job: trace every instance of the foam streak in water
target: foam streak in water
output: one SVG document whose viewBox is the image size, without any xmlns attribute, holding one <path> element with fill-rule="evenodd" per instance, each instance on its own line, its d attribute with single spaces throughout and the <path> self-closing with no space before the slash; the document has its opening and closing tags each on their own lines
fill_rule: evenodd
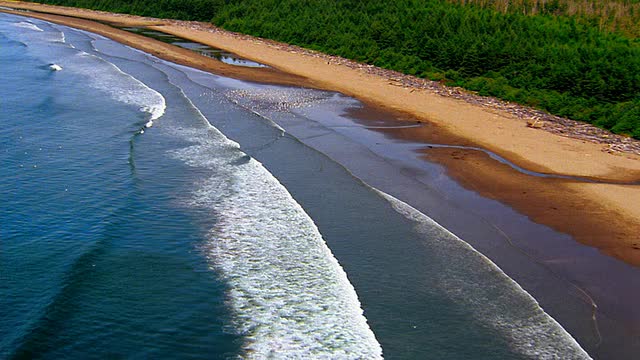
<svg viewBox="0 0 640 360">
<path fill-rule="evenodd" d="M 440 277 L 439 284 L 452 300 L 472 309 L 476 319 L 498 331 L 508 341 L 512 351 L 533 359 L 590 359 L 589 355 L 581 348 L 574 338 L 540 307 L 536 300 L 489 259 L 427 216 L 409 205 L 381 191 L 374 189 L 384 198 L 389 201 L 395 210 L 416 224 L 416 231 L 424 236 L 425 245 L 432 252 L 448 264 L 443 274 L 433 274 Z"/>
<path fill-rule="evenodd" d="M 15 26 L 19 27 L 36 31 L 41 32 L 45 31 L 43 30 L 36 25 L 32 23 L 23 21 L 23 22 L 14 23 Z"/>
<path fill-rule="evenodd" d="M 151 114 L 150 122 L 156 120 L 164 114 L 166 107 L 166 102 L 163 96 L 158 92 L 134 77 L 124 72 L 114 64 L 94 55 L 89 54 L 85 52 L 79 52 L 77 56 L 82 59 L 75 64 L 77 72 L 87 76 L 90 80 L 89 84 L 93 87 L 106 92 L 115 99 L 124 103 L 139 106 L 140 110 Z"/>
<path fill-rule="evenodd" d="M 225 279 L 229 286 L 229 304 L 234 314 L 235 328 L 245 339 L 243 358 L 264 358 L 271 357 L 299 359 L 320 358 L 333 359 L 348 358 L 381 359 L 382 350 L 366 321 L 355 291 L 343 270 L 327 246 L 314 223 L 283 186 L 258 162 L 241 151 L 238 144 L 228 139 L 211 126 L 208 135 L 183 130 L 183 134 L 197 144 L 175 152 L 175 156 L 191 165 L 212 170 L 212 175 L 201 184 L 195 194 L 192 205 L 212 210 L 218 222 L 209 232 L 209 241 L 206 249 L 211 266 Z"/>
<path fill-rule="evenodd" d="M 66 44 L 66 37 L 64 31 L 72 31 L 84 34 L 91 39 L 99 36 L 83 31 L 70 29 L 56 25 L 52 26 L 43 26 L 44 30 L 33 23 L 22 21 L 13 25 L 34 30 L 38 32 L 22 32 L 18 34 L 21 41 L 27 44 L 33 43 L 37 44 L 51 46 L 52 51 L 45 54 L 38 54 L 37 57 L 45 57 L 41 59 L 57 66 L 51 70 L 59 70 L 63 68 L 67 71 L 86 77 L 90 86 L 108 94 L 117 101 L 136 106 L 142 111 L 150 114 L 151 124 L 165 113 L 166 101 L 162 95 L 131 75 L 124 72 L 114 64 L 98 56 L 82 51 L 77 51 L 76 56 L 69 56 L 63 52 L 58 52 L 56 46 L 61 46 L 74 48 L 72 44 Z"/>
</svg>

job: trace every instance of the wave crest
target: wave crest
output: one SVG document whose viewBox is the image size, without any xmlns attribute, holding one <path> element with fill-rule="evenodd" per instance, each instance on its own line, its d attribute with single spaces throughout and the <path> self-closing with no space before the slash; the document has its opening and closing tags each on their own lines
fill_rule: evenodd
<svg viewBox="0 0 640 360">
<path fill-rule="evenodd" d="M 346 274 L 333 255 L 312 220 L 278 180 L 257 161 L 241 151 L 238 144 L 228 139 L 214 127 L 207 133 L 184 130 L 180 131 L 193 145 L 174 152 L 174 156 L 192 166 L 211 169 L 213 175 L 200 184 L 190 204 L 216 213 L 217 224 L 209 231 L 206 251 L 210 264 L 228 284 L 229 304 L 234 314 L 235 330 L 245 338 L 243 358 L 265 358 L 274 357 L 299 359 L 316 358 L 351 358 L 378 359 L 382 357 L 382 349 L 368 325 L 356 293 Z"/>
<path fill-rule="evenodd" d="M 100 57 L 84 52 L 79 52 L 79 56 L 82 60 L 76 64 L 77 72 L 87 76 L 90 80 L 89 84 L 93 87 L 106 92 L 114 99 L 124 103 L 137 106 L 142 112 L 150 113 L 150 121 L 155 121 L 165 114 L 166 106 L 166 100 L 159 92 L 151 88 L 138 79 L 123 71 L 116 65 Z"/>
<path fill-rule="evenodd" d="M 442 289 L 452 300 L 474 310 L 474 317 L 503 335 L 514 352 L 534 359 L 591 359 L 572 336 L 554 319 L 543 310 L 535 299 L 488 258 L 461 239 L 418 210 L 388 194 L 374 188 L 372 189 L 388 201 L 397 212 L 416 224 L 415 230 L 424 236 L 426 246 L 430 251 L 446 261 L 449 266 L 458 270 L 433 275 L 442 276 L 441 285 Z"/>
<path fill-rule="evenodd" d="M 16 23 L 12 23 L 15 25 L 14 26 L 32 30 L 40 32 L 44 32 L 44 30 L 40 28 L 36 25 L 32 23 L 23 21 Z"/>
</svg>

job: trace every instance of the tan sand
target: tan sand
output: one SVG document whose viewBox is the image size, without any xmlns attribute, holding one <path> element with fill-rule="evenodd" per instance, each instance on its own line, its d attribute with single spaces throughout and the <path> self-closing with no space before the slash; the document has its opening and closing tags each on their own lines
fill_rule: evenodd
<svg viewBox="0 0 640 360">
<path fill-rule="evenodd" d="M 98 33 L 168 60 L 235 78 L 273 83 L 302 85 L 337 91 L 429 124 L 429 132 L 419 129 L 409 129 L 398 135 L 418 141 L 451 143 L 483 147 L 526 169 L 539 172 L 571 175 L 616 182 L 640 182 L 640 156 L 626 153 L 613 154 L 603 151 L 603 145 L 560 136 L 538 129 L 527 127 L 526 121 L 506 112 L 472 104 L 426 90 L 398 86 L 385 77 L 329 61 L 325 58 L 298 51 L 287 51 L 271 42 L 185 23 L 10 1 L 0 1 L 0 6 L 28 9 L 76 17 L 71 18 L 39 13 L 24 14 Z M 640 186 L 580 183 L 573 181 L 543 179 L 522 174 L 483 155 L 471 152 L 462 157 L 451 150 L 433 150 L 426 153 L 429 158 L 445 165 L 451 175 L 467 187 L 508 204 L 536 221 L 572 235 L 580 242 L 596 247 L 633 265 L 640 266 Z M 181 37 L 227 50 L 252 60 L 270 65 L 273 69 L 244 68 L 224 64 L 186 50 L 77 17 L 132 26 L 145 26 Z"/>
<path fill-rule="evenodd" d="M 556 179 L 539 178 L 517 172 L 507 165 L 498 163 L 482 152 L 468 150 L 435 148 L 424 151 L 425 158 L 445 165 L 448 174 L 458 180 L 464 186 L 485 196 L 508 204 L 534 221 L 571 235 L 584 244 L 595 247 L 630 264 L 640 267 L 640 242 L 638 238 L 638 219 L 632 211 L 624 212 L 629 207 L 640 202 L 640 193 L 637 186 L 585 183 Z"/>
</svg>

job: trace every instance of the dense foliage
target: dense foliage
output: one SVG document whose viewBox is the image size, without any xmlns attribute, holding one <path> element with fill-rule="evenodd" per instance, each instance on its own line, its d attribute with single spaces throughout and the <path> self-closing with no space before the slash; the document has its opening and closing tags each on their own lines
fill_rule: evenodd
<svg viewBox="0 0 640 360">
<path fill-rule="evenodd" d="M 472 4 L 462 5 L 442 0 L 226 0 L 49 0 L 53 3 L 154 16 L 210 21 L 227 29 L 295 44 L 410 74 L 443 81 L 488 95 L 537 107 L 558 115 L 593 123 L 618 133 L 624 133 L 640 139 L 640 40 L 603 30 L 574 16 L 526 15 L 519 12 L 499 11 L 491 7 Z"/>
<path fill-rule="evenodd" d="M 37 0 L 33 1 L 29 0 L 24 0 L 33 2 L 92 9 L 160 18 L 168 18 L 186 20 L 204 21 L 208 22 L 215 16 L 225 3 L 225 0 Z"/>
<path fill-rule="evenodd" d="M 604 31 L 615 31 L 634 38 L 640 37 L 640 0 L 446 0 L 450 2 L 465 5 L 472 4 L 487 8 L 491 8 L 504 13 L 519 13 L 529 15 L 565 15 L 574 16 L 579 22 L 593 26 Z"/>
</svg>

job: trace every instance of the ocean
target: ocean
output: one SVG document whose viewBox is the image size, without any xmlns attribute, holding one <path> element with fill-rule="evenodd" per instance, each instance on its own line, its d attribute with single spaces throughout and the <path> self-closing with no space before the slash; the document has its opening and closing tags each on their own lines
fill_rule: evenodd
<svg viewBox="0 0 640 360">
<path fill-rule="evenodd" d="M 362 106 L 358 101 L 337 93 L 300 88 L 262 85 L 225 78 L 167 62 L 94 34 L 20 16 L 0 14 L 0 126 L 0 359 L 174 358 L 393 359 L 585 359 L 590 357 L 556 321 L 544 312 L 534 299 L 486 257 L 420 211 L 366 183 L 324 153 L 307 145 L 313 139 L 321 139 L 324 130 L 311 124 L 306 116 Z"/>
</svg>

